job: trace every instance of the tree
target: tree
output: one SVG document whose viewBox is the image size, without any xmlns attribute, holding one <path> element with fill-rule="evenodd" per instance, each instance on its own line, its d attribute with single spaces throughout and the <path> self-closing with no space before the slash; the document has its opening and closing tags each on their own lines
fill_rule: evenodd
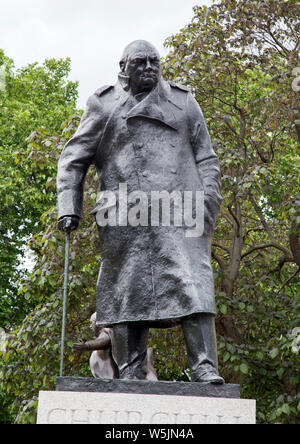
<svg viewBox="0 0 300 444">
<path fill-rule="evenodd" d="M 170 52 L 164 66 L 166 76 L 190 86 L 203 109 L 222 165 L 224 199 L 213 246 L 213 256 L 217 278 L 217 290 L 219 306 L 218 332 L 224 339 L 221 345 L 225 375 L 229 360 L 235 371 L 227 376 L 235 379 L 234 373 L 244 373 L 244 385 L 256 386 L 261 397 L 267 389 L 277 391 L 280 405 L 269 416 L 260 411 L 261 420 L 290 419 L 297 413 L 297 379 L 293 370 L 296 357 L 291 351 L 291 331 L 300 323 L 297 308 L 299 301 L 299 207 L 299 145 L 297 121 L 298 93 L 292 89 L 293 69 L 298 65 L 300 40 L 297 2 L 223 0 L 210 7 L 194 8 L 195 16 L 191 24 L 166 42 Z M 269 352 L 274 360 L 280 356 L 280 362 L 270 361 Z M 282 392 L 287 395 L 282 400 Z"/>
<path fill-rule="evenodd" d="M 24 277 L 19 285 L 19 297 L 35 304 L 23 321 L 15 330 L 6 332 L 6 341 L 2 351 L 3 360 L 0 364 L 0 380 L 1 390 L 5 395 L 5 401 L 9 399 L 9 405 L 6 409 L 6 415 L 19 422 L 35 422 L 38 390 L 43 387 L 47 390 L 55 388 L 56 377 L 59 373 L 60 338 L 62 313 L 62 297 L 64 262 L 64 237 L 57 229 L 57 217 L 56 206 L 51 206 L 42 216 L 39 226 L 40 232 L 30 237 L 29 247 L 35 253 L 36 265 L 32 273 Z M 96 301 L 95 286 L 100 262 L 98 237 L 95 223 L 87 216 L 78 231 L 72 234 L 71 240 L 69 301 L 66 340 L 66 374 L 74 373 L 83 376 L 89 375 L 88 363 L 84 356 L 74 356 L 71 345 L 81 337 L 90 335 L 88 322 L 91 315 L 95 310 Z M 28 151 L 31 156 L 31 167 L 33 171 L 41 163 L 41 148 L 43 152 L 43 161 L 48 172 L 52 166 L 55 170 L 62 148 L 74 133 L 79 123 L 79 116 L 74 116 L 62 126 L 60 133 L 54 135 L 44 129 L 35 131 L 28 139 Z M 92 170 L 88 173 L 85 197 L 86 215 L 92 210 L 96 197 L 96 172 Z M 56 170 L 47 180 L 47 192 L 52 196 L 56 196 Z M 53 205 L 57 202 L 53 199 Z"/>
<path fill-rule="evenodd" d="M 34 305 L 34 301 L 20 300 L 16 283 L 22 274 L 22 262 L 25 251 L 24 247 L 29 237 L 40 231 L 38 226 L 41 215 L 56 199 L 55 193 L 50 194 L 47 185 L 47 180 L 55 174 L 55 164 L 44 157 L 43 147 L 40 147 L 39 160 L 33 168 L 32 161 L 32 155 L 28 147 L 27 138 L 38 128 L 43 128 L 54 133 L 76 109 L 77 83 L 71 82 L 67 79 L 70 69 L 70 60 L 46 60 L 43 65 L 33 64 L 15 71 L 13 61 L 5 56 L 1 49 L 0 54 L 0 69 L 2 73 L 0 95 L 0 202 L 1 208 L 0 231 L 0 326 L 5 327 L 18 323 Z"/>
</svg>

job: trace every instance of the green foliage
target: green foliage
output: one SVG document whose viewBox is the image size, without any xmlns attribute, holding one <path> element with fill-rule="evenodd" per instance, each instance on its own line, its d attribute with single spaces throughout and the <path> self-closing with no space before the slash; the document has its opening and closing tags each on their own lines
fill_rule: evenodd
<svg viewBox="0 0 300 444">
<path fill-rule="evenodd" d="M 25 300 L 34 307 L 19 326 L 6 336 L 6 342 L 2 349 L 2 364 L 0 363 L 0 380 L 1 392 L 6 394 L 6 399 L 11 398 L 9 412 L 17 423 L 34 423 L 36 419 L 36 399 L 39 389 L 55 389 L 55 380 L 59 372 L 59 367 L 64 256 L 64 237 L 57 229 L 57 215 L 55 207 L 51 207 L 41 218 L 39 226 L 40 232 L 32 237 L 29 244 L 30 249 L 35 252 L 37 264 L 32 273 L 21 280 L 19 290 L 19 297 Z M 87 356 L 73 356 L 72 345 L 81 335 L 92 336 L 88 330 L 89 318 L 95 310 L 95 287 L 100 261 L 96 224 L 88 219 L 82 222 L 81 229 L 72 236 L 71 249 L 69 298 L 66 340 L 66 374 L 74 373 L 80 376 L 90 376 Z M 38 145 L 43 147 L 43 158 L 48 164 L 49 169 L 56 164 L 62 148 L 78 126 L 79 118 L 74 115 L 61 129 L 61 134 L 51 135 L 44 130 L 36 131 L 28 141 L 32 149 L 32 169 L 40 163 L 40 151 Z M 87 181 L 88 186 L 85 205 L 91 210 L 94 203 L 93 196 L 96 183 L 95 171 L 90 171 Z M 56 191 L 55 170 L 46 185 L 48 194 L 55 196 Z"/>
<path fill-rule="evenodd" d="M 157 374 L 159 380 L 168 381 L 191 381 L 190 372 L 187 365 L 187 356 L 185 348 L 185 344 L 182 331 L 180 327 L 162 330 L 156 329 L 150 330 L 150 335 L 149 346 L 153 348 L 155 367 Z"/>
<path fill-rule="evenodd" d="M 55 176 L 55 158 L 49 150 L 46 157 L 43 145 L 37 147 L 34 143 L 35 130 L 40 129 L 40 133 L 50 132 L 55 134 L 68 117 L 74 113 L 76 108 L 77 84 L 66 80 L 70 70 L 70 60 L 46 60 L 43 65 L 33 64 L 15 71 L 12 60 L 6 57 L 0 49 L 0 69 L 5 71 L 5 79 L 4 86 L 0 91 L 0 203 L 1 209 L 0 234 L 0 325 L 3 327 L 19 323 L 31 307 L 27 300 L 23 298 L 23 309 L 16 283 L 22 274 L 20 265 L 25 252 L 25 246 L 28 238 L 39 231 L 38 223 L 41 216 L 50 205 L 54 205 L 56 199 L 55 192 L 50 193 L 47 184 L 48 178 Z M 32 143 L 27 143 L 30 135 Z M 39 157 L 35 151 L 36 147 L 39 151 Z M 35 162 L 32 161 L 35 154 Z"/>
</svg>

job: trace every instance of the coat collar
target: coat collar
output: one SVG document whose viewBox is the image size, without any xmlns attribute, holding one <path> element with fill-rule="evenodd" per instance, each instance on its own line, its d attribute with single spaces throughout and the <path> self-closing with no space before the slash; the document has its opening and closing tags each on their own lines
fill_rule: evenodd
<svg viewBox="0 0 300 444">
<path fill-rule="evenodd" d="M 174 113 L 175 109 L 182 109 L 172 101 L 170 84 L 162 79 L 161 79 L 156 88 L 147 95 L 144 99 L 139 102 L 131 109 L 127 115 L 127 119 L 138 117 L 143 117 L 159 121 L 171 128 L 178 131 L 178 123 Z M 123 100 L 124 106 L 132 94 L 130 91 L 126 91 L 123 86 L 123 92 L 125 96 Z"/>
</svg>

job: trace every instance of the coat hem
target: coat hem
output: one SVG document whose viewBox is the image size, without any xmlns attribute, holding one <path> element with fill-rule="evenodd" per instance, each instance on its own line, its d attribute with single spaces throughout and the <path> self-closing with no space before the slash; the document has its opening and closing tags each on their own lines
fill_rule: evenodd
<svg viewBox="0 0 300 444">
<path fill-rule="evenodd" d="M 211 310 L 198 310 L 185 315 L 175 316 L 169 318 L 149 319 L 145 318 L 145 319 L 126 320 L 122 320 L 115 322 L 101 322 L 97 321 L 96 324 L 99 327 L 108 328 L 112 328 L 117 325 L 124 324 L 145 324 L 151 328 L 171 328 L 176 326 L 180 324 L 183 320 L 196 315 L 201 314 L 206 314 L 216 316 L 216 312 Z"/>
</svg>

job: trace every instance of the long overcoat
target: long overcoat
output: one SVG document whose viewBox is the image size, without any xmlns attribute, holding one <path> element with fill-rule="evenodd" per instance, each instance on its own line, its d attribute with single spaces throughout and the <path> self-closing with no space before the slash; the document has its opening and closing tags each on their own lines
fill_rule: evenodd
<svg viewBox="0 0 300 444">
<path fill-rule="evenodd" d="M 204 192 L 207 212 L 214 208 L 210 220 L 215 220 L 221 200 L 220 191 L 220 172 L 218 159 L 213 149 L 201 109 L 187 88 L 161 79 L 157 87 L 145 97 L 135 97 L 118 82 L 115 86 L 102 87 L 90 97 L 80 125 L 75 135 L 67 144 L 63 151 L 59 162 L 57 182 L 58 188 L 58 218 L 75 215 L 81 218 L 85 175 L 90 165 L 95 164 L 98 172 L 101 190 L 118 192 L 120 184 L 126 184 L 128 192 L 143 191 L 149 196 L 152 191 L 181 191 Z M 154 326 L 168 327 L 175 324 L 185 317 L 198 313 L 215 313 L 214 286 L 211 262 L 211 246 L 213 226 L 206 225 L 204 234 L 199 237 L 186 237 L 187 227 L 184 222 L 181 226 L 120 226 L 99 226 L 101 246 L 101 267 L 97 287 L 97 324 L 104 326 L 112 326 L 119 323 L 144 321 Z M 98 215 L 107 210 L 107 202 L 101 194 L 94 213 Z"/>
</svg>

